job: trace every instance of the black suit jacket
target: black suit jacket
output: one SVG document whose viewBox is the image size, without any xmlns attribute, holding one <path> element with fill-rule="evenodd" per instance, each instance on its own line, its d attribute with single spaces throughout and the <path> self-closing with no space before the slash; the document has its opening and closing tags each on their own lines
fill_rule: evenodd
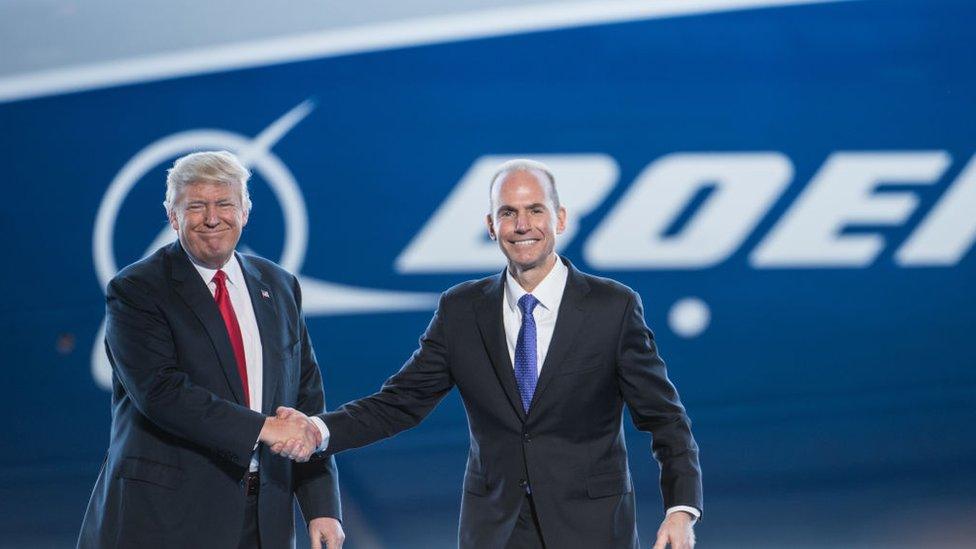
<svg viewBox="0 0 976 549">
<path fill-rule="evenodd" d="M 296 278 L 271 262 L 254 256 L 238 255 L 259 328 L 263 354 L 263 415 L 244 406 L 242 387 L 229 338 L 213 296 L 177 241 L 121 271 L 110 283 L 107 292 L 106 348 L 113 370 L 112 425 L 108 452 L 91 497 L 78 540 L 78 547 L 127 547 L 236 548 L 244 519 L 245 496 L 242 485 L 253 448 L 265 418 L 281 405 L 294 407 L 310 415 L 324 411 L 322 381 L 302 315 L 300 289 Z M 260 533 L 263 547 L 285 547 L 294 545 L 293 500 L 297 496 L 306 519 L 325 516 L 341 518 L 336 471 L 332 459 L 297 465 L 271 453 L 262 443 L 260 447 Z"/>
<path fill-rule="evenodd" d="M 458 543 L 465 548 L 503 548 L 510 535 L 527 488 L 531 490 L 547 547 L 638 548 L 634 499 L 622 424 L 622 409 L 626 403 L 638 428 L 653 434 L 653 452 L 661 468 L 661 486 L 665 506 L 687 505 L 702 509 L 702 493 L 697 445 L 692 437 L 689 420 L 656 349 L 652 334 L 645 324 L 639 295 L 615 281 L 582 274 L 567 262 L 569 274 L 552 339 L 528 415 L 523 411 L 505 338 L 502 316 L 504 274 L 459 285 L 442 294 L 438 309 L 415 352 L 399 372 L 389 379 L 379 392 L 321 416 L 331 431 L 328 454 L 363 446 L 418 424 L 454 385 L 458 387 L 467 413 L 471 435 L 463 491 Z"/>
</svg>

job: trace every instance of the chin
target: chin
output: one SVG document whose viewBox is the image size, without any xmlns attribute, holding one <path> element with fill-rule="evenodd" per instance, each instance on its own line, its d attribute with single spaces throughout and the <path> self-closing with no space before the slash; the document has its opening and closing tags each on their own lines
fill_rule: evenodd
<svg viewBox="0 0 976 549">
<path fill-rule="evenodd" d="M 222 254 L 216 253 L 209 250 L 206 250 L 196 256 L 198 260 L 212 266 L 222 264 L 222 260 L 225 256 Z"/>
<path fill-rule="evenodd" d="M 512 258 L 512 262 L 516 264 L 521 270 L 528 270 L 542 265 L 544 261 L 542 257 L 535 257 L 533 258 Z"/>
</svg>

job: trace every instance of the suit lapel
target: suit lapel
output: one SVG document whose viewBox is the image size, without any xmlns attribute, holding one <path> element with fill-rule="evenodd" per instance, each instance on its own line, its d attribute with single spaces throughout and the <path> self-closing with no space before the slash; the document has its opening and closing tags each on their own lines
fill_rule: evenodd
<svg viewBox="0 0 976 549">
<path fill-rule="evenodd" d="M 167 251 L 171 264 L 170 274 L 174 284 L 174 288 L 197 317 L 210 337 L 231 391 L 238 403 L 244 404 L 243 387 L 237 370 L 236 361 L 226 328 L 213 296 L 177 240 Z"/>
<path fill-rule="evenodd" d="M 504 271 L 499 275 L 492 278 L 487 286 L 483 289 L 484 295 L 475 305 L 477 323 L 487 352 L 498 379 L 511 405 L 521 421 L 525 422 L 525 416 L 505 338 L 502 311 L 504 284 Z"/>
<path fill-rule="evenodd" d="M 272 337 L 272 333 L 276 333 L 279 322 L 273 301 L 275 297 L 264 282 L 260 271 L 244 256 L 237 254 L 244 276 L 253 308 L 262 346 L 263 379 L 262 404 L 262 412 L 266 415 L 273 415 L 272 408 L 275 404 L 274 396 L 281 376 L 280 368 L 282 351 L 276 343 L 279 338 Z"/>
<path fill-rule="evenodd" d="M 585 297 L 589 292 L 590 288 L 584 277 L 569 261 L 565 260 L 569 271 L 553 334 L 533 397 L 530 410 L 534 409 L 541 396 L 553 378 L 557 376 L 570 351 L 574 349 L 574 344 L 580 339 L 579 333 L 584 323 L 586 312 L 584 307 Z"/>
</svg>

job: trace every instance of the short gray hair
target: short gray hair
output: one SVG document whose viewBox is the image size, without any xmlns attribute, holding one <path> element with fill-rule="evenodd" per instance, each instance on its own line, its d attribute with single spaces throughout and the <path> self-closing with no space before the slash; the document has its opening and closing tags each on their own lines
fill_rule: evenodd
<svg viewBox="0 0 976 549">
<path fill-rule="evenodd" d="M 163 204 L 168 214 L 172 213 L 177 200 L 187 185 L 202 183 L 216 183 L 228 185 L 238 184 L 241 192 L 241 204 L 245 212 L 249 212 L 252 206 L 247 185 L 251 173 L 240 161 L 235 155 L 227 151 L 204 151 L 189 154 L 177 159 L 167 173 L 165 200 Z"/>
<path fill-rule="evenodd" d="M 520 158 L 507 161 L 502 164 L 497 168 L 490 181 L 489 192 L 489 199 L 491 203 L 496 182 L 503 178 L 507 173 L 515 171 L 523 171 L 532 173 L 542 183 L 546 183 L 546 191 L 554 206 L 554 216 L 561 206 L 556 188 L 554 175 L 548 166 L 541 162 L 529 159 Z"/>
</svg>

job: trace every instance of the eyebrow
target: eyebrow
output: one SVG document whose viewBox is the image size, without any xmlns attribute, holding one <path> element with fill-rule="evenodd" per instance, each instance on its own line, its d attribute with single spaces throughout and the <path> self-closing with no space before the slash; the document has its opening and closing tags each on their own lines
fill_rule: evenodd
<svg viewBox="0 0 976 549">
<path fill-rule="evenodd" d="M 202 204 L 204 205 L 212 203 L 215 204 L 227 203 L 231 203 L 234 201 L 229 198 L 223 198 L 218 200 L 210 201 L 199 199 L 195 200 L 191 200 L 186 203 L 189 205 L 198 204 Z"/>
<path fill-rule="evenodd" d="M 515 211 L 519 208 L 505 204 L 504 204 L 499 206 L 497 210 L 498 212 L 505 211 Z M 525 206 L 525 209 L 544 208 L 548 207 L 543 203 L 537 203 L 539 202 Z"/>
</svg>

